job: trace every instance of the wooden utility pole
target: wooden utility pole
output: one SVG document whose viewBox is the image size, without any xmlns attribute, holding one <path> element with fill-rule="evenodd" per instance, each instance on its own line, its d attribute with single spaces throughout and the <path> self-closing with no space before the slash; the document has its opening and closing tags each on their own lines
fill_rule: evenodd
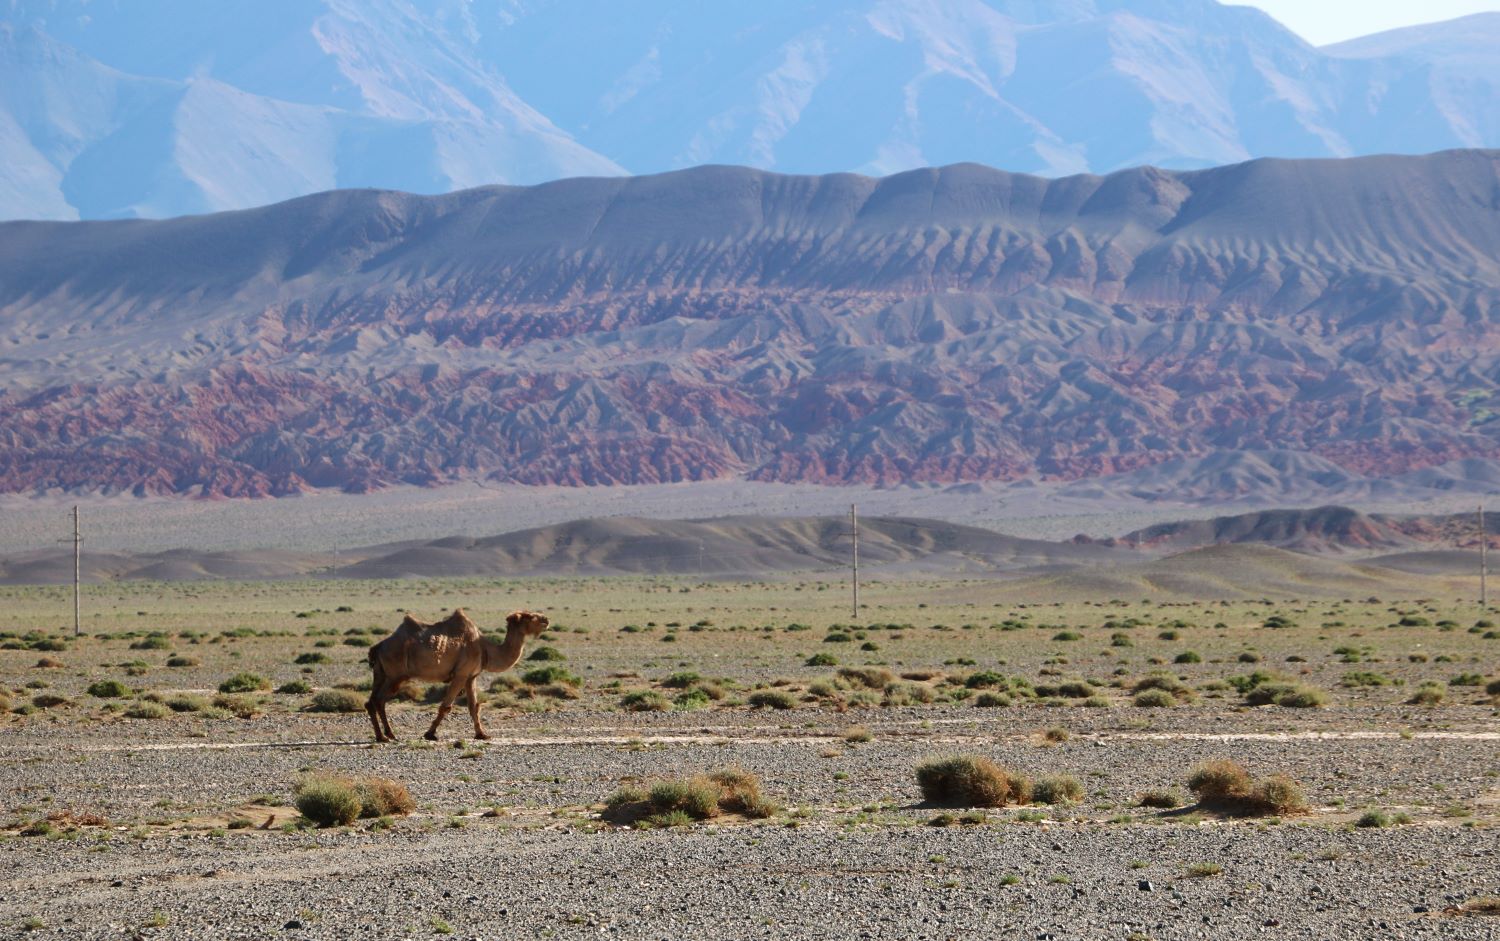
<svg viewBox="0 0 1500 941">
<path fill-rule="evenodd" d="M 850 516 L 851 520 L 852 552 L 851 565 L 852 611 L 853 624 L 857 626 L 860 620 L 859 607 L 859 531 L 856 504 L 851 504 Z"/>
<path fill-rule="evenodd" d="M 1482 610 L 1487 610 L 1487 537 L 1484 513 L 1484 504 L 1480 503 L 1478 511 L 1478 517 L 1480 540 L 1479 554 L 1480 564 L 1480 604 Z"/>
<path fill-rule="evenodd" d="M 79 515 L 79 508 L 76 504 L 73 509 L 73 532 L 74 562 L 73 585 L 74 615 L 74 638 L 81 636 L 80 605 L 81 538 Z"/>
</svg>

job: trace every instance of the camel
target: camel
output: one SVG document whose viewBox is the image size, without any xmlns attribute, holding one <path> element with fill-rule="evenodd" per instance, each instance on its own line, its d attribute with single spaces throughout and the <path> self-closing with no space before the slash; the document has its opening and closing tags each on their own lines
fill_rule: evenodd
<svg viewBox="0 0 1500 941">
<path fill-rule="evenodd" d="M 408 615 L 396 631 L 371 647 L 368 657 L 373 673 L 372 691 L 366 706 L 378 742 L 395 741 L 385 708 L 388 701 L 410 680 L 448 683 L 437 714 L 424 738 L 436 741 L 438 728 L 451 709 L 460 691 L 465 692 L 477 739 L 489 739 L 481 723 L 476 686 L 481 672 L 499 672 L 510 668 L 520 659 L 526 639 L 543 634 L 550 622 L 545 616 L 527 611 L 515 611 L 507 617 L 506 639 L 501 644 L 484 637 L 460 607 L 447 618 L 429 625 Z"/>
</svg>

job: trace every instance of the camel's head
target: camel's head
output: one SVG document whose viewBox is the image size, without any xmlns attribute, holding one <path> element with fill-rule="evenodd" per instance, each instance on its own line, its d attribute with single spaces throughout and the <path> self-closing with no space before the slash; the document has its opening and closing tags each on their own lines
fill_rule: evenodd
<svg viewBox="0 0 1500 941">
<path fill-rule="evenodd" d="M 527 611 L 516 611 L 507 616 L 507 630 L 520 630 L 526 637 L 535 637 L 546 631 L 550 622 L 546 616 Z"/>
</svg>

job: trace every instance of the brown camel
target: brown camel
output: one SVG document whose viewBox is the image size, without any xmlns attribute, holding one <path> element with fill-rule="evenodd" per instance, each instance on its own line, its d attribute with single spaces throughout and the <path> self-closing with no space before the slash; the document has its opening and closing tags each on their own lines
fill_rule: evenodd
<svg viewBox="0 0 1500 941">
<path fill-rule="evenodd" d="M 447 683 L 446 692 L 425 738 L 435 741 L 438 727 L 450 711 L 459 693 L 465 692 L 477 739 L 489 739 L 480 721 L 476 684 L 481 672 L 499 672 L 510 668 L 519 660 L 526 640 L 544 632 L 549 624 L 548 617 L 522 610 L 508 615 L 506 637 L 501 644 L 484 637 L 460 607 L 446 619 L 429 625 L 408 615 L 395 632 L 370 648 L 368 659 L 373 671 L 372 693 L 365 706 L 374 727 L 376 742 L 396 741 L 386 713 L 386 703 L 410 680 Z"/>
</svg>

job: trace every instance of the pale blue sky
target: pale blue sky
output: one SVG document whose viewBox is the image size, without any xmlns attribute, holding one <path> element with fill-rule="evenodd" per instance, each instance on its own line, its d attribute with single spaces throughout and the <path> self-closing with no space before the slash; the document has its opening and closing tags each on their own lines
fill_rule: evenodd
<svg viewBox="0 0 1500 941">
<path fill-rule="evenodd" d="M 1394 28 L 1450 19 L 1479 12 L 1500 11 L 1500 0 L 1221 0 L 1231 5 L 1251 5 L 1263 9 L 1314 45 L 1323 45 Z"/>
</svg>

